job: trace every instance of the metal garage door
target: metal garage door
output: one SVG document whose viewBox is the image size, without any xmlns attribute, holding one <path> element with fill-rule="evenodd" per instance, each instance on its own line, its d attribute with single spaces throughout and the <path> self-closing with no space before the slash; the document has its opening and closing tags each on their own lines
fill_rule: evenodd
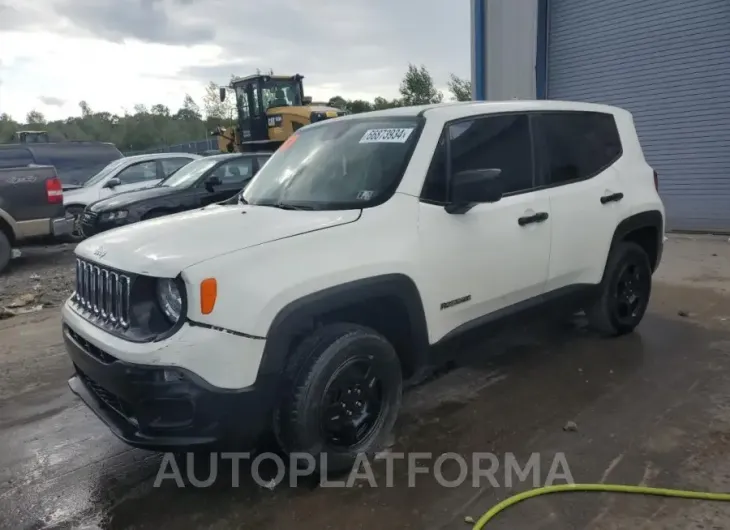
<svg viewBox="0 0 730 530">
<path fill-rule="evenodd" d="M 549 0 L 548 98 L 606 103 L 623 107 L 633 112 L 642 144 L 649 162 L 660 174 L 660 189 L 668 214 L 668 229 L 730 230 L 730 0 Z"/>
</svg>

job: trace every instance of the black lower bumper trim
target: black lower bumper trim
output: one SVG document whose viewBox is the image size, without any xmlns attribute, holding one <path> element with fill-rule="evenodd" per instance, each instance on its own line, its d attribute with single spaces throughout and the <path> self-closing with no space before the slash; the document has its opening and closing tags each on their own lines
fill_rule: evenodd
<svg viewBox="0 0 730 530">
<path fill-rule="evenodd" d="M 86 348 L 87 342 L 65 325 L 63 332 L 67 350 L 75 367 L 75 373 L 69 380 L 69 387 L 111 430 L 121 440 L 135 447 L 163 451 L 213 445 L 224 445 L 241 449 L 254 447 L 256 443 L 270 428 L 278 377 L 260 378 L 254 386 L 238 392 L 214 387 L 193 374 L 175 367 L 146 366 L 123 362 L 106 353 L 101 357 L 97 348 Z"/>
</svg>

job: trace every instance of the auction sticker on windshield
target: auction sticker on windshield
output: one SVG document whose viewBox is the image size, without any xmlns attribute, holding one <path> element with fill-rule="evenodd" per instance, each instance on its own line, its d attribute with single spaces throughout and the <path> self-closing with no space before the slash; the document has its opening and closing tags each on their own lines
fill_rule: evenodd
<svg viewBox="0 0 730 530">
<path fill-rule="evenodd" d="M 405 143 L 414 129 L 412 128 L 384 128 L 382 129 L 370 129 L 365 132 L 359 143 Z"/>
</svg>

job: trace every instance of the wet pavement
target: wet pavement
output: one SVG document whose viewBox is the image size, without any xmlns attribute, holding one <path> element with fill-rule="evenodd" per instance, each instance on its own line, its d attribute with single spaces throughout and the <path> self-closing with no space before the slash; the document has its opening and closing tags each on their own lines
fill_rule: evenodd
<svg viewBox="0 0 730 530">
<path fill-rule="evenodd" d="M 271 489 L 254 483 L 245 465 L 240 468 L 240 486 L 234 487 L 230 460 L 216 461 L 217 479 L 210 488 L 178 487 L 173 479 L 154 487 L 162 456 L 125 447 L 69 393 L 65 382 L 71 370 L 61 345 L 57 309 L 19 316 L 0 322 L 0 529 L 81 528 L 138 528 L 212 529 L 257 528 L 316 530 L 334 529 L 469 528 L 463 517 L 475 517 L 512 492 L 533 487 L 533 474 L 521 480 L 512 473 L 512 487 L 507 487 L 509 453 L 523 469 L 535 452 L 539 457 L 538 483 L 546 483 L 557 454 L 562 454 L 575 482 L 600 482 L 730 491 L 730 269 L 730 245 L 725 238 L 671 238 L 657 279 L 650 312 L 636 333 L 616 340 L 601 340 L 577 327 L 544 321 L 521 333 L 490 340 L 464 340 L 456 368 L 407 393 L 392 452 L 457 453 L 471 465 L 472 454 L 490 452 L 498 458 L 497 488 L 484 477 L 476 488 L 471 475 L 457 487 L 445 487 L 430 473 L 415 476 L 415 487 L 408 487 L 407 461 L 395 459 L 392 488 L 387 486 L 386 460 L 373 462 L 374 488 L 366 479 L 356 480 L 353 488 L 301 486 L 293 490 L 286 481 Z M 677 529 L 730 527 L 730 506 L 689 501 L 597 494 L 574 494 L 533 499 L 504 513 L 487 529 Z M 193 472 L 200 481 L 212 470 L 206 455 L 197 455 Z M 443 480 L 456 481 L 461 470 L 452 457 L 442 468 Z M 424 459 L 421 465 L 433 469 L 435 460 Z M 573 421 L 577 430 L 563 428 Z"/>
</svg>

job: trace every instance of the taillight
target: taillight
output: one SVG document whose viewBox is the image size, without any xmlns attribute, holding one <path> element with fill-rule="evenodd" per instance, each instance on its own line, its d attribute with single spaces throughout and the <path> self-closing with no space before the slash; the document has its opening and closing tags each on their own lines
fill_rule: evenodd
<svg viewBox="0 0 730 530">
<path fill-rule="evenodd" d="M 63 194 L 62 183 L 58 177 L 54 177 L 46 180 L 45 184 L 46 186 L 47 200 L 49 204 L 57 204 L 63 202 Z"/>
<path fill-rule="evenodd" d="M 653 171 L 653 172 L 655 188 L 658 192 L 659 191 L 658 176 L 658 174 L 656 170 Z"/>
</svg>

